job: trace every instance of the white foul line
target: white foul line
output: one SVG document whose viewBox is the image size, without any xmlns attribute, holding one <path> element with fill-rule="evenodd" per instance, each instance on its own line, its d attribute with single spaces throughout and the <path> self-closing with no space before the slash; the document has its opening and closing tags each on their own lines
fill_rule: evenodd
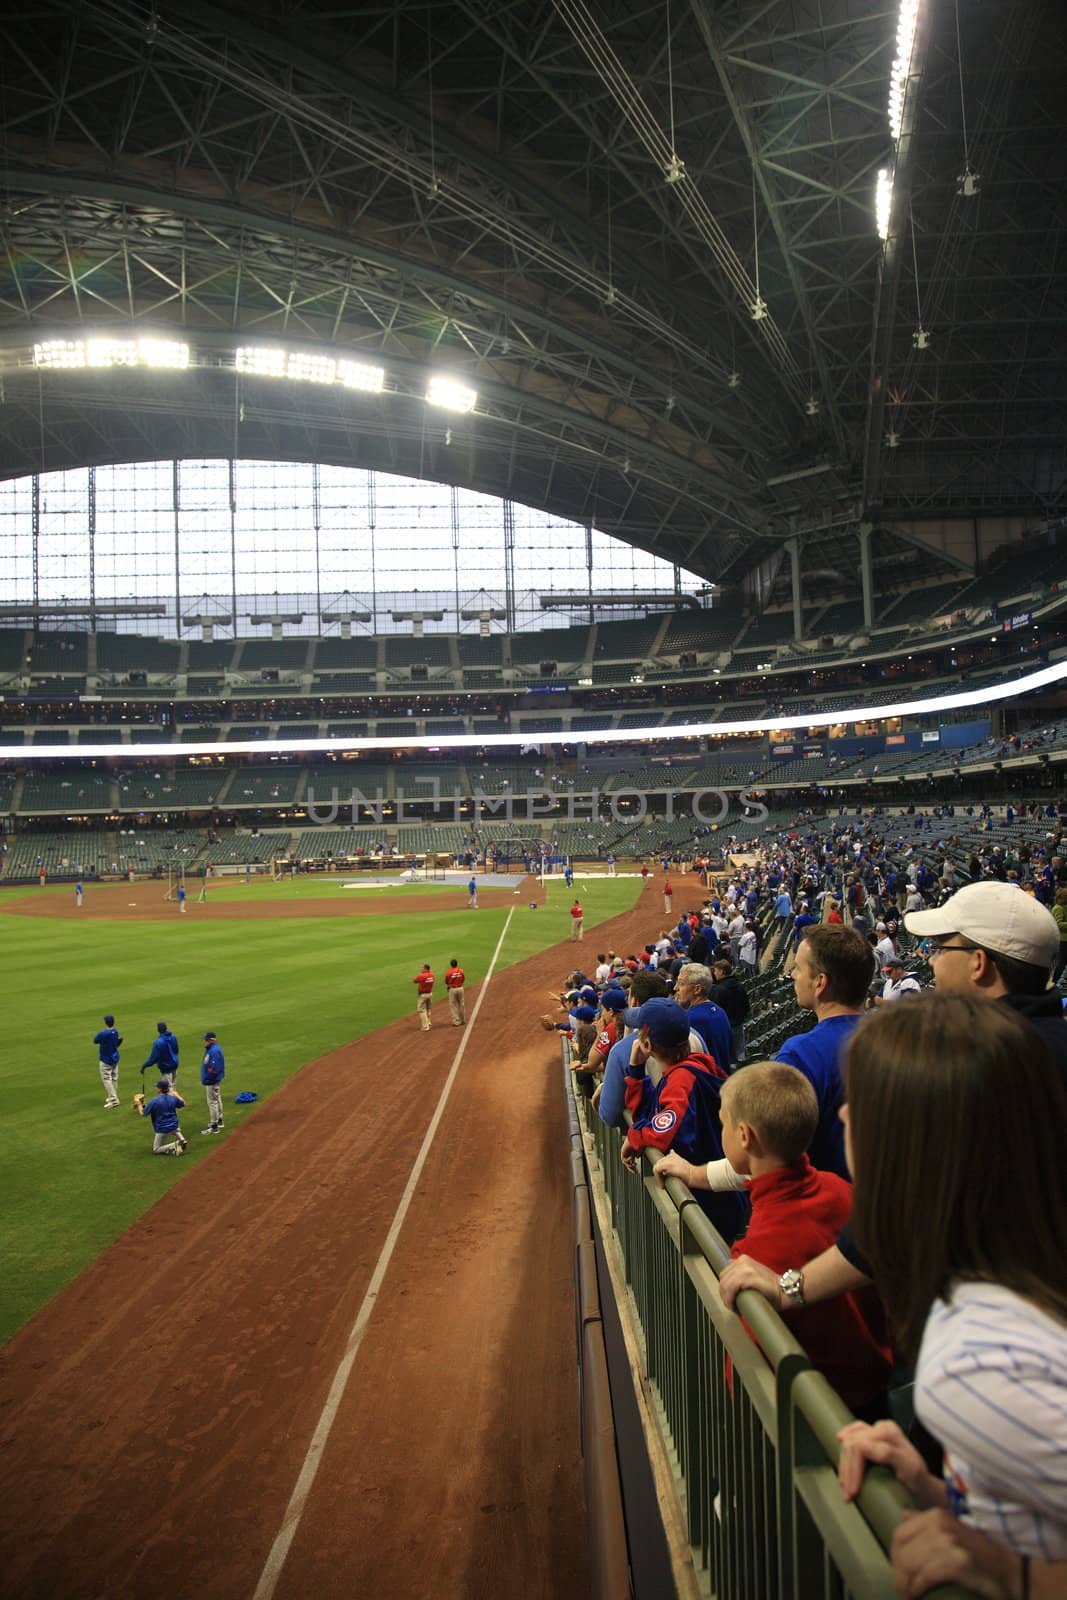
<svg viewBox="0 0 1067 1600">
<path fill-rule="evenodd" d="M 453 1062 L 347 1340 L 345 1351 L 336 1371 L 276 1537 L 269 1552 L 252 1600 L 271 1600 L 305 1508 L 361 1344 L 419 1180 L 441 1120 L 469 1038 L 483 1002 L 515 908 L 510 908 L 471 1016 L 455 1054 Z"/>
</svg>

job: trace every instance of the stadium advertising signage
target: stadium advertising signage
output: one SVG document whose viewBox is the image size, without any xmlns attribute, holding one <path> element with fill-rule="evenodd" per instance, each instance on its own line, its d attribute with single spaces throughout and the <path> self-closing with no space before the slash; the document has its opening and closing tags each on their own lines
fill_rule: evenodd
<svg viewBox="0 0 1067 1600">
<path fill-rule="evenodd" d="M 902 746 L 906 745 L 906 736 L 902 734 L 894 734 L 886 737 L 885 742 L 886 748 Z"/>
<path fill-rule="evenodd" d="M 1001 625 L 1003 632 L 1009 632 L 1032 625 L 1032 612 L 1026 611 L 1003 619 Z"/>
<path fill-rule="evenodd" d="M 785 758 L 792 757 L 795 753 L 795 747 L 791 744 L 781 744 L 779 745 L 772 745 L 770 753 L 773 758 Z"/>
</svg>

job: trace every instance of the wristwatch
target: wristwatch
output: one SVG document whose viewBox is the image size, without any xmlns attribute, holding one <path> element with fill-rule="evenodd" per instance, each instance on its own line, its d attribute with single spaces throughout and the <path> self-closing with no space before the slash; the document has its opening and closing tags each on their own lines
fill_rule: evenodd
<svg viewBox="0 0 1067 1600">
<path fill-rule="evenodd" d="M 786 1301 L 787 1308 L 801 1309 L 806 1305 L 803 1292 L 803 1270 L 791 1268 L 782 1273 L 778 1281 L 780 1290 Z"/>
</svg>

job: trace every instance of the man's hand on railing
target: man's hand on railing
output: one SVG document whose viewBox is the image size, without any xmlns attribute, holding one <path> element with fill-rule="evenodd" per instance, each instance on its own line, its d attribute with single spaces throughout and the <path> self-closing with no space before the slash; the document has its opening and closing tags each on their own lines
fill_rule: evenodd
<svg viewBox="0 0 1067 1600">
<path fill-rule="evenodd" d="M 620 1152 L 621 1159 L 628 1172 L 633 1173 L 638 1170 L 639 1152 L 632 1147 L 626 1138 L 622 1144 Z"/>
<path fill-rule="evenodd" d="M 597 1084 L 590 1101 L 592 1109 L 596 1110 L 599 1106 L 601 1096 L 603 1087 L 603 1082 Z"/>
<path fill-rule="evenodd" d="M 922 1457 L 896 1423 L 885 1420 L 872 1425 L 857 1420 L 836 1435 L 842 1447 L 838 1463 L 838 1477 L 846 1503 L 854 1500 L 861 1488 L 868 1462 L 888 1467 L 919 1504 L 924 1507 L 943 1506 L 945 1502 L 944 1484 L 929 1472 Z"/>
<path fill-rule="evenodd" d="M 773 1270 L 743 1254 L 727 1265 L 719 1278 L 719 1291 L 724 1304 L 730 1309 L 734 1309 L 737 1296 L 740 1291 L 750 1289 L 760 1293 L 780 1313 L 788 1309 L 788 1304 L 780 1288 L 778 1276 Z"/>
<path fill-rule="evenodd" d="M 1032 1562 L 1024 1580 L 1022 1557 L 982 1533 L 965 1525 L 944 1508 L 919 1512 L 904 1512 L 904 1519 L 893 1537 L 891 1552 L 892 1574 L 898 1595 L 905 1600 L 916 1600 L 941 1584 L 955 1584 L 987 1600 L 1050 1600 L 1066 1592 L 1067 1562 Z"/>
</svg>

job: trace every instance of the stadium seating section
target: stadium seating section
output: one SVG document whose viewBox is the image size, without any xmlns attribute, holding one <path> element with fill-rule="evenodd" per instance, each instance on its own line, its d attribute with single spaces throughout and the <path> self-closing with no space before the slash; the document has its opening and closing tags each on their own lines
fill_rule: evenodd
<svg viewBox="0 0 1067 1600">
<path fill-rule="evenodd" d="M 499 667 L 502 661 L 501 646 L 502 640 L 500 635 L 485 636 L 474 634 L 458 636 L 458 653 L 461 667 Z"/>
<path fill-rule="evenodd" d="M 651 654 L 652 648 L 664 624 L 664 615 L 655 615 L 649 618 L 633 621 L 621 621 L 600 623 L 597 628 L 594 654 L 596 659 L 615 659 L 642 660 Z"/>
<path fill-rule="evenodd" d="M 101 632 L 95 636 L 97 670 L 113 673 L 141 672 L 173 676 L 179 669 L 181 647 L 177 642 L 139 635 Z"/>
<path fill-rule="evenodd" d="M 583 628 L 545 629 L 513 635 L 511 642 L 511 661 L 516 666 L 535 666 L 544 660 L 555 660 L 561 663 L 579 663 L 588 659 L 589 629 Z"/>
<path fill-rule="evenodd" d="M 720 610 L 701 611 L 687 610 L 672 614 L 666 633 L 659 649 L 659 655 L 665 656 L 684 651 L 709 652 L 723 650 L 731 644 L 740 630 L 741 623 L 736 613 L 724 607 Z"/>
<path fill-rule="evenodd" d="M 187 670 L 191 672 L 207 672 L 224 673 L 229 667 L 234 654 L 234 642 L 230 640 L 195 640 L 188 643 Z"/>
<path fill-rule="evenodd" d="M 267 767 L 248 767 L 236 771 L 226 793 L 226 803 L 228 807 L 285 805 L 290 804 L 295 800 L 298 786 L 303 775 L 300 766 L 279 765 Z"/>
<path fill-rule="evenodd" d="M 392 669 L 421 665 L 435 668 L 448 667 L 451 663 L 451 642 L 449 636 L 439 634 L 418 636 L 390 635 L 385 638 L 385 666 Z"/>
<path fill-rule="evenodd" d="M 4 857 L 4 879 L 34 878 L 43 865 L 49 879 L 71 879 L 95 875 L 107 867 L 106 837 L 102 832 L 88 830 L 83 832 L 47 834 L 41 833 L 24 834 L 10 839 Z"/>
<path fill-rule="evenodd" d="M 273 670 L 291 673 L 305 668 L 312 640 L 305 638 L 284 638 L 280 640 L 254 639 L 245 639 L 237 663 L 238 670 L 243 672 Z"/>
<path fill-rule="evenodd" d="M 316 672 L 325 671 L 347 671 L 359 668 L 373 670 L 379 666 L 379 640 L 372 635 L 354 635 L 348 640 L 331 636 L 319 640 L 315 648 L 314 663 Z"/>
</svg>

